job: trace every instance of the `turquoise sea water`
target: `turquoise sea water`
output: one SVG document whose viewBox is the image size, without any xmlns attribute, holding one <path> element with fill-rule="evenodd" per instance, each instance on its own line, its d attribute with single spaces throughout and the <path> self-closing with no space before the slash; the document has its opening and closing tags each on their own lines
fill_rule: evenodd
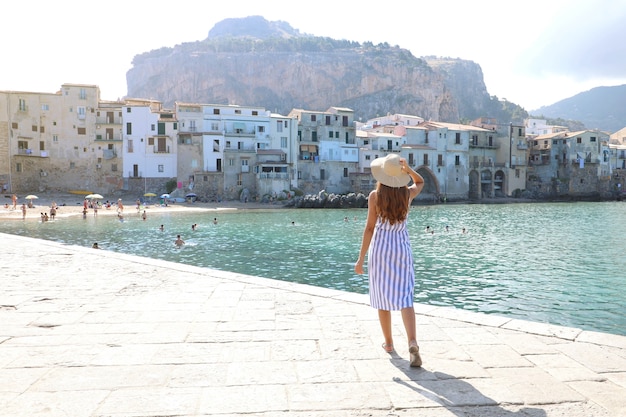
<svg viewBox="0 0 626 417">
<path fill-rule="evenodd" d="M 415 258 L 416 280 L 415 301 L 422 303 L 454 307 L 485 313 L 626 335 L 626 243 L 626 204 L 617 202 L 596 203 L 539 203 L 531 204 L 413 206 L 409 216 L 409 228 Z M 0 223 L 1 232 L 85 246 L 98 242 L 103 249 L 211 268 L 361 293 L 368 292 L 367 275 L 355 275 L 353 268 L 359 249 L 366 213 L 365 209 L 341 210 L 306 209 L 254 210 L 233 212 L 151 213 L 148 208 L 148 219 L 144 222 L 136 212 L 127 213 L 125 223 L 112 216 L 60 218 L 53 222 L 11 220 Z M 187 243 L 178 250 L 173 243 L 179 233 Z M 434 229 L 434 234 L 425 233 L 426 225 Z M 193 223 L 199 224 L 196 231 L 190 230 Z M 163 223 L 165 231 L 158 230 Z"/>
</svg>

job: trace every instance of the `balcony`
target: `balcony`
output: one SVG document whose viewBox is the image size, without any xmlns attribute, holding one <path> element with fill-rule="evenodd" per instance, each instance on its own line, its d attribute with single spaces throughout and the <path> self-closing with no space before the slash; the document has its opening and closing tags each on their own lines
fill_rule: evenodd
<svg viewBox="0 0 626 417">
<path fill-rule="evenodd" d="M 121 134 L 117 135 L 105 135 L 97 134 L 95 140 L 98 141 L 117 141 L 121 142 L 122 140 L 122 136 Z"/>
<path fill-rule="evenodd" d="M 42 157 L 46 158 L 49 156 L 47 151 L 43 150 L 38 151 L 30 149 L 18 149 L 17 155 L 29 156 L 36 157 Z"/>
<path fill-rule="evenodd" d="M 499 143 L 495 143 L 487 144 L 489 143 L 471 142 L 470 140 L 469 147 L 472 148 L 491 149 L 497 149 L 501 148 Z"/>
<path fill-rule="evenodd" d="M 288 173 L 276 172 L 262 172 L 260 173 L 259 174 L 259 178 L 262 179 L 276 179 L 289 180 L 289 175 Z"/>
</svg>

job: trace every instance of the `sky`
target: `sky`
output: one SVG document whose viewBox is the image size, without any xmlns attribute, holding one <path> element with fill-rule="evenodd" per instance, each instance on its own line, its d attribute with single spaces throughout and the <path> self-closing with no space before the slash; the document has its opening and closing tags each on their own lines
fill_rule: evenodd
<svg viewBox="0 0 626 417">
<path fill-rule="evenodd" d="M 626 84 L 626 45 L 623 24 L 626 19 L 626 0 L 403 0 L 392 2 L 317 0 L 306 2 L 275 0 L 240 0 L 236 1 L 188 0 L 180 3 L 161 0 L 109 0 L 102 2 L 67 0 L 19 0 L 3 4 L 3 21 L 0 27 L 3 54 L 0 69 L 0 90 L 54 93 L 65 83 L 99 85 L 103 100 L 115 100 L 127 95 L 126 72 L 131 69 L 134 56 L 152 50 L 206 39 L 210 29 L 221 20 L 258 15 L 270 21 L 284 21 L 302 33 L 359 42 L 387 43 L 407 49 L 415 56 L 440 56 L 474 61 L 481 66 L 488 93 L 519 105 L 529 111 L 548 105 L 596 87 Z"/>
</svg>

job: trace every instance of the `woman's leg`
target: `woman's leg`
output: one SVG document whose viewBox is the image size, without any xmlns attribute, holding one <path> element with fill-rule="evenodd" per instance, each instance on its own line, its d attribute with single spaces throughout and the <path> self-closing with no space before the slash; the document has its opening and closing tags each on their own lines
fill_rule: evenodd
<svg viewBox="0 0 626 417">
<path fill-rule="evenodd" d="M 393 342 L 391 324 L 391 312 L 387 310 L 380 310 L 379 308 L 378 312 L 379 320 L 385 341 L 385 347 L 393 347 Z"/>
<path fill-rule="evenodd" d="M 407 336 L 408 342 L 410 346 L 414 341 L 416 344 L 416 324 L 414 308 L 412 307 L 408 307 L 401 310 L 401 314 Z"/>
</svg>

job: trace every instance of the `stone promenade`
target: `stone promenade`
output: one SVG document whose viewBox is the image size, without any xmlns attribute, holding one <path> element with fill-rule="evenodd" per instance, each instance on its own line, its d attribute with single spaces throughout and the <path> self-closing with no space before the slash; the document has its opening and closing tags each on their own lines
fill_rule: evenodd
<svg viewBox="0 0 626 417">
<path fill-rule="evenodd" d="M 626 416 L 626 337 L 555 326 L 426 305 L 416 305 L 418 337 L 425 366 L 418 370 L 409 367 L 399 312 L 393 315 L 397 354 L 385 354 L 376 312 L 367 305 L 367 296 L 218 271 L 98 250 L 0 234 L 0 417 L 56 416 L 61 417 L 197 416 L 332 417 L 361 416 L 584 417 Z"/>
</svg>

